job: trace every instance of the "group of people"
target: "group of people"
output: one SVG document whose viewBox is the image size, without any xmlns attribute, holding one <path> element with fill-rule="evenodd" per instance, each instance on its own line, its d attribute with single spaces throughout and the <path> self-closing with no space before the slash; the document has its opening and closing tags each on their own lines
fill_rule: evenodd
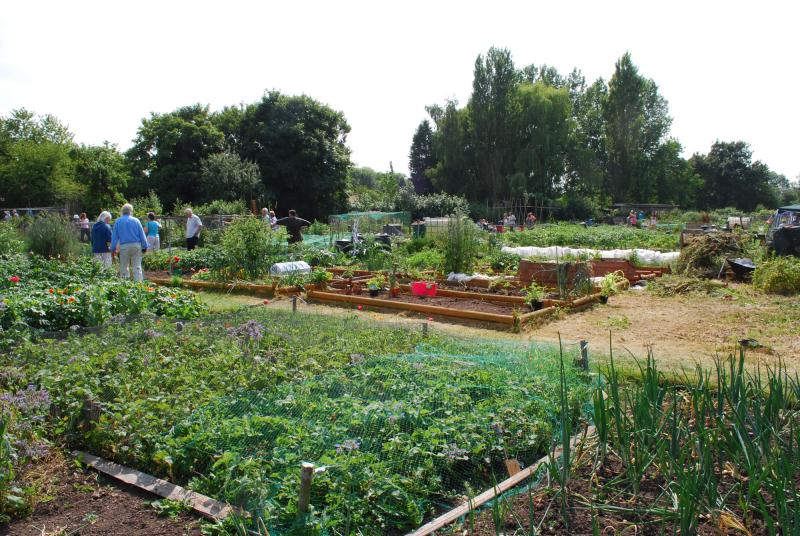
<svg viewBox="0 0 800 536">
<path fill-rule="evenodd" d="M 289 210 L 287 217 L 279 219 L 276 216 L 274 211 L 266 208 L 262 208 L 261 215 L 263 221 L 270 226 L 271 230 L 276 231 L 280 225 L 287 227 L 288 237 L 288 244 L 299 242 L 303 240 L 301 230 L 305 227 L 311 226 L 310 222 L 297 216 L 297 212 L 293 209 Z"/>
<path fill-rule="evenodd" d="M 19 218 L 20 217 L 16 209 L 11 209 L 13 210 L 4 210 L 3 213 L 3 221 L 7 222 L 15 218 Z"/>
<path fill-rule="evenodd" d="M 132 277 L 134 281 L 143 281 L 142 258 L 144 253 L 157 251 L 161 248 L 159 232 L 161 225 L 153 212 L 149 212 L 145 224 L 133 215 L 133 208 L 131 204 L 124 204 L 121 216 L 111 225 L 111 214 L 107 211 L 101 212 L 91 230 L 92 253 L 96 260 L 110 267 L 115 256 L 119 257 L 120 276 L 126 279 Z M 186 249 L 192 251 L 197 245 L 203 225 L 201 219 L 188 207 L 185 212 L 187 218 L 186 225 Z"/>
<path fill-rule="evenodd" d="M 134 281 L 143 281 L 142 258 L 145 253 L 158 251 L 160 247 L 159 232 L 161 225 L 153 212 L 149 212 L 145 224 L 133 215 L 133 206 L 127 202 L 122 208 L 120 217 L 111 225 L 112 215 L 107 211 L 101 212 L 89 233 L 88 220 L 83 212 L 78 220 L 83 238 L 83 222 L 86 221 L 86 230 L 91 239 L 93 257 L 99 262 L 110 267 L 115 256 L 119 256 L 119 269 L 121 277 L 127 279 L 132 277 Z M 289 210 L 288 217 L 278 219 L 274 212 L 264 208 L 262 212 L 262 218 L 274 231 L 281 225 L 286 227 L 289 235 L 288 243 L 302 242 L 301 230 L 311 225 L 309 221 L 298 217 L 295 210 Z M 186 208 L 185 212 L 186 218 L 186 248 L 189 252 L 197 247 L 203 224 L 199 216 L 193 213 L 192 208 Z"/>
<path fill-rule="evenodd" d="M 496 225 L 490 224 L 487 219 L 482 218 L 477 221 L 477 226 L 481 229 L 493 232 L 501 232 L 507 230 L 512 231 L 517 228 L 517 220 L 514 213 L 508 212 L 510 213 L 504 213 L 502 217 L 498 219 Z M 524 226 L 528 229 L 532 228 L 536 223 L 537 219 L 534 213 L 529 212 L 525 219 Z"/>
<path fill-rule="evenodd" d="M 635 227 L 644 225 L 648 225 L 645 220 L 646 216 L 644 212 L 640 210 L 637 214 L 632 208 L 626 218 L 626 223 L 631 226 Z M 654 228 L 657 224 L 657 217 L 654 211 L 650 217 L 649 226 Z"/>
</svg>

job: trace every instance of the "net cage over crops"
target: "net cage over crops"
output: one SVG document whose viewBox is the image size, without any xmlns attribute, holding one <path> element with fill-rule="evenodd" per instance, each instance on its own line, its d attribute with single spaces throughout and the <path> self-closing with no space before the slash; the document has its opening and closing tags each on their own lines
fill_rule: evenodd
<svg viewBox="0 0 800 536">
<path fill-rule="evenodd" d="M 267 391 L 236 393 L 197 409 L 189 419 L 173 428 L 167 440 L 191 445 L 196 458 L 217 460 L 208 471 L 225 470 L 225 464 L 235 464 L 244 479 L 239 481 L 235 502 L 254 516 L 262 518 L 272 534 L 294 533 L 297 528 L 297 507 L 301 463 L 306 462 L 315 466 L 310 498 L 312 522 L 306 516 L 304 523 L 315 524 L 322 534 L 403 534 L 508 477 L 505 460 L 516 459 L 524 468 L 546 453 L 558 431 L 558 403 L 559 347 L 437 336 L 418 344 L 412 353 L 384 356 L 351 355 L 349 365 L 304 380 L 285 383 Z M 587 378 L 571 366 L 580 354 L 577 344 L 568 343 L 561 346 L 566 366 L 571 412 L 581 412 L 588 397 Z"/>
<path fill-rule="evenodd" d="M 338 239 L 351 237 L 354 225 L 356 225 L 359 233 L 384 233 L 391 234 L 397 230 L 405 234 L 410 233 L 411 217 L 410 212 L 390 212 L 371 211 L 367 212 L 352 212 L 341 214 L 330 215 L 328 221 L 330 228 L 330 246 Z"/>
</svg>

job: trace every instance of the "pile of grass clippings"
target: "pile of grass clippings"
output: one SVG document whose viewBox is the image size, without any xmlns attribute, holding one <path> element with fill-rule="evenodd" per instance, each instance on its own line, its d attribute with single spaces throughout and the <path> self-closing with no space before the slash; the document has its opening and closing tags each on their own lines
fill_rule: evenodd
<svg viewBox="0 0 800 536">
<path fill-rule="evenodd" d="M 743 248 L 741 240 L 737 235 L 730 233 L 710 233 L 695 237 L 682 249 L 677 262 L 677 272 L 686 275 L 709 278 L 717 277 L 722 267 L 726 257 L 733 257 L 741 255 Z"/>
<path fill-rule="evenodd" d="M 727 287 L 725 283 L 719 280 L 711 279 L 706 279 L 676 274 L 671 275 L 665 275 L 652 281 L 648 285 L 648 289 L 657 296 L 662 297 L 666 297 L 695 294 L 710 295 L 716 294 Z"/>
</svg>

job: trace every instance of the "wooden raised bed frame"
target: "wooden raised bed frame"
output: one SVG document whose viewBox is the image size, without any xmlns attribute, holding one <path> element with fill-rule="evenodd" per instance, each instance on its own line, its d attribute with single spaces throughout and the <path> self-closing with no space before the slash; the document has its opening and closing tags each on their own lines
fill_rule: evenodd
<svg viewBox="0 0 800 536">
<path fill-rule="evenodd" d="M 537 318 L 546 317 L 555 311 L 554 305 L 540 310 L 517 315 L 509 315 L 456 309 L 419 303 L 410 303 L 358 295 L 348 295 L 315 290 L 308 290 L 307 298 L 317 300 L 370 306 L 378 308 L 398 309 L 426 314 L 496 323 L 514 327 L 523 325 Z"/>
</svg>

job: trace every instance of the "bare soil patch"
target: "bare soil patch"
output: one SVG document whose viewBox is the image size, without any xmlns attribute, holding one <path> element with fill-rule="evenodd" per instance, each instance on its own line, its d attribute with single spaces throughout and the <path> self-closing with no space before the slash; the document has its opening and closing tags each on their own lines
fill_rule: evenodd
<svg viewBox="0 0 800 536">
<path fill-rule="evenodd" d="M 159 517 L 149 502 L 160 498 L 132 487 L 120 485 L 90 470 L 79 469 L 69 460 L 56 456 L 31 468 L 24 477 L 25 482 L 34 482 L 39 491 L 40 501 L 35 506 L 32 514 L 0 528 L 0 535 L 19 536 L 74 535 L 110 536 L 140 534 L 155 536 L 200 535 L 199 520 L 188 513 L 182 513 L 174 520 L 167 517 Z"/>
</svg>

